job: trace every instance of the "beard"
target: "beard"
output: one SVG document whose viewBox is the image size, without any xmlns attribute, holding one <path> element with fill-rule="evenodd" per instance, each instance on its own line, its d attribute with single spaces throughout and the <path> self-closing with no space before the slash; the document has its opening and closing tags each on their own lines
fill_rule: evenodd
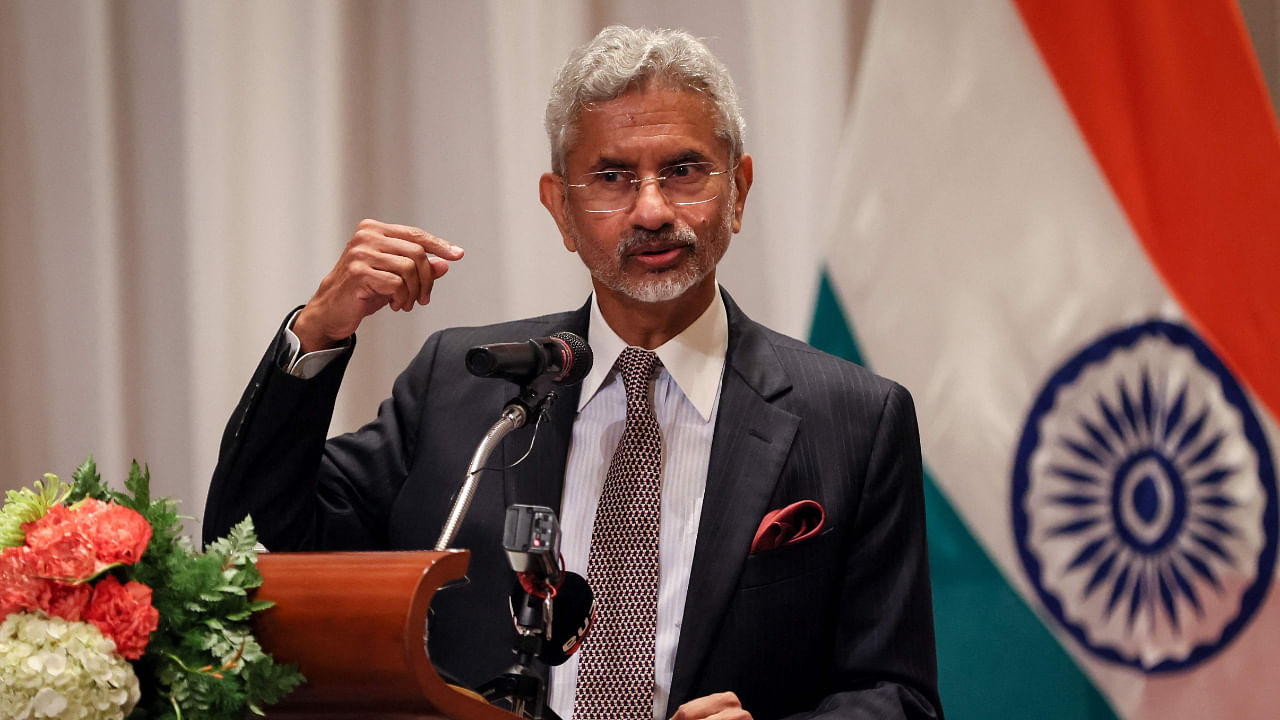
<svg viewBox="0 0 1280 720">
<path fill-rule="evenodd" d="M 580 255 L 595 280 L 615 292 L 640 302 L 655 303 L 670 301 L 680 297 L 711 275 L 727 250 L 732 235 L 733 209 L 737 191 L 733 188 L 721 216 L 712 223 L 706 238 L 700 238 L 690 226 L 680 221 L 670 227 L 654 231 L 636 228 L 621 238 L 611 256 L 591 250 L 597 246 L 584 242 L 571 216 L 568 227 Z M 646 272 L 639 276 L 627 273 L 629 258 L 638 251 L 650 247 L 670 248 L 685 247 L 687 255 L 676 266 Z"/>
</svg>

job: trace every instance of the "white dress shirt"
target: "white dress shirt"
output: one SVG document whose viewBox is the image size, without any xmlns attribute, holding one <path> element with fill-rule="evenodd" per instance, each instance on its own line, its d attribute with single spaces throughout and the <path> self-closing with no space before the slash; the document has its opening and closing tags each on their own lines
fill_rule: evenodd
<svg viewBox="0 0 1280 720">
<path fill-rule="evenodd" d="M 656 622 L 654 719 L 661 720 L 669 696 L 708 468 L 728 339 L 727 314 L 719 292 L 706 311 L 684 331 L 655 350 L 662 363 L 653 381 L 653 406 L 662 434 L 663 448 L 659 551 L 659 584 Z M 610 462 L 625 425 L 626 397 L 619 373 L 612 367 L 626 345 L 603 318 L 593 296 L 588 333 L 594 356 L 593 368 L 583 382 L 566 469 L 560 520 L 566 569 L 586 577 L 590 544 L 596 509 Z M 548 705 L 564 720 L 571 720 L 579 659 L 575 654 L 563 665 L 552 670 Z"/>
</svg>

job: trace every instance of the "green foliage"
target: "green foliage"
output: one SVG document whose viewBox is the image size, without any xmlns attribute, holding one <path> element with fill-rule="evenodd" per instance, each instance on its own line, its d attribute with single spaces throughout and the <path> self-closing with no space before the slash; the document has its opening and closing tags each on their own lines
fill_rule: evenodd
<svg viewBox="0 0 1280 720">
<path fill-rule="evenodd" d="M 256 539 L 251 520 L 247 519 L 232 529 L 230 534 L 210 545 L 204 553 L 197 553 L 183 536 L 168 544 L 169 552 L 152 554 L 151 547 L 137 571 L 146 571 L 148 558 L 156 563 L 154 573 L 165 578 L 165 584 L 154 586 L 153 603 L 161 613 L 161 626 L 152 636 L 147 655 L 155 657 L 159 671 L 158 693 L 143 700 L 148 714 L 140 717 L 173 718 L 185 717 L 238 720 L 246 707 L 254 709 L 279 700 L 304 680 L 295 667 L 277 665 L 253 637 L 248 621 L 253 613 L 270 606 L 270 602 L 252 600 L 251 593 L 263 580 L 256 567 Z M 152 522 L 177 524 L 171 500 L 152 500 L 149 508 Z M 145 471 L 131 489 L 135 498 L 147 496 Z"/>
<path fill-rule="evenodd" d="M 60 481 L 56 475 L 45 474 L 43 481 L 38 480 L 34 483 L 35 491 L 29 488 L 6 491 L 5 503 L 0 511 L 0 547 L 18 547 L 25 543 L 25 531 L 21 528 L 24 524 L 38 520 L 48 512 L 49 507 L 62 503 L 68 496 L 70 488 Z"/>
<path fill-rule="evenodd" d="M 71 492 L 66 501 L 68 505 L 79 502 L 88 496 L 105 502 L 112 499 L 112 492 L 102 482 L 92 455 L 90 455 L 73 473 L 73 483 Z"/>
<path fill-rule="evenodd" d="M 151 495 L 149 469 L 133 463 L 123 492 L 111 490 L 101 480 L 91 457 L 76 471 L 70 497 L 77 501 L 85 497 L 113 501 L 136 510 L 151 524 L 153 533 L 146 552 L 138 564 L 116 570 L 123 578 L 139 581 L 153 589 L 152 603 L 161 619 L 137 668 L 144 695 L 129 719 L 159 719 L 240 720 L 246 709 L 261 714 L 263 706 L 279 701 L 305 680 L 294 665 L 278 665 L 251 634 L 250 616 L 272 604 L 251 598 L 263 580 L 256 567 L 256 534 L 249 518 L 200 553 L 183 533 L 175 500 Z"/>
</svg>

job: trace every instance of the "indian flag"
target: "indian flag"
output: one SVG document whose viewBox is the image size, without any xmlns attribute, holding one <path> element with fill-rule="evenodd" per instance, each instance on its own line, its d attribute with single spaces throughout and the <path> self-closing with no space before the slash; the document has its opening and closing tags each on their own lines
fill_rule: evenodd
<svg viewBox="0 0 1280 720">
<path fill-rule="evenodd" d="M 1280 135 L 1236 5 L 1230 0 L 888 0 L 875 5 L 848 130 L 835 162 L 827 267 L 813 333 L 813 343 L 857 359 L 906 385 L 916 397 L 928 482 L 928 516 L 942 697 L 950 718 L 1280 718 L 1280 605 L 1272 588 L 1277 566 L 1276 416 L 1280 405 Z"/>
</svg>

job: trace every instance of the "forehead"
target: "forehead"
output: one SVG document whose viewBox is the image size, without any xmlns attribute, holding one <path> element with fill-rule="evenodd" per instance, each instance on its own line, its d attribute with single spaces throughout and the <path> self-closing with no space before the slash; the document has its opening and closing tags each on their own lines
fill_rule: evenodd
<svg viewBox="0 0 1280 720">
<path fill-rule="evenodd" d="M 605 159 L 639 165 L 648 162 L 662 163 L 696 154 L 715 160 L 724 160 L 728 150 L 727 143 L 716 136 L 717 118 L 712 104 L 700 93 L 690 90 L 650 87 L 630 90 L 617 98 L 585 106 L 578 116 L 576 138 L 567 155 L 568 164 L 575 168 Z"/>
</svg>

